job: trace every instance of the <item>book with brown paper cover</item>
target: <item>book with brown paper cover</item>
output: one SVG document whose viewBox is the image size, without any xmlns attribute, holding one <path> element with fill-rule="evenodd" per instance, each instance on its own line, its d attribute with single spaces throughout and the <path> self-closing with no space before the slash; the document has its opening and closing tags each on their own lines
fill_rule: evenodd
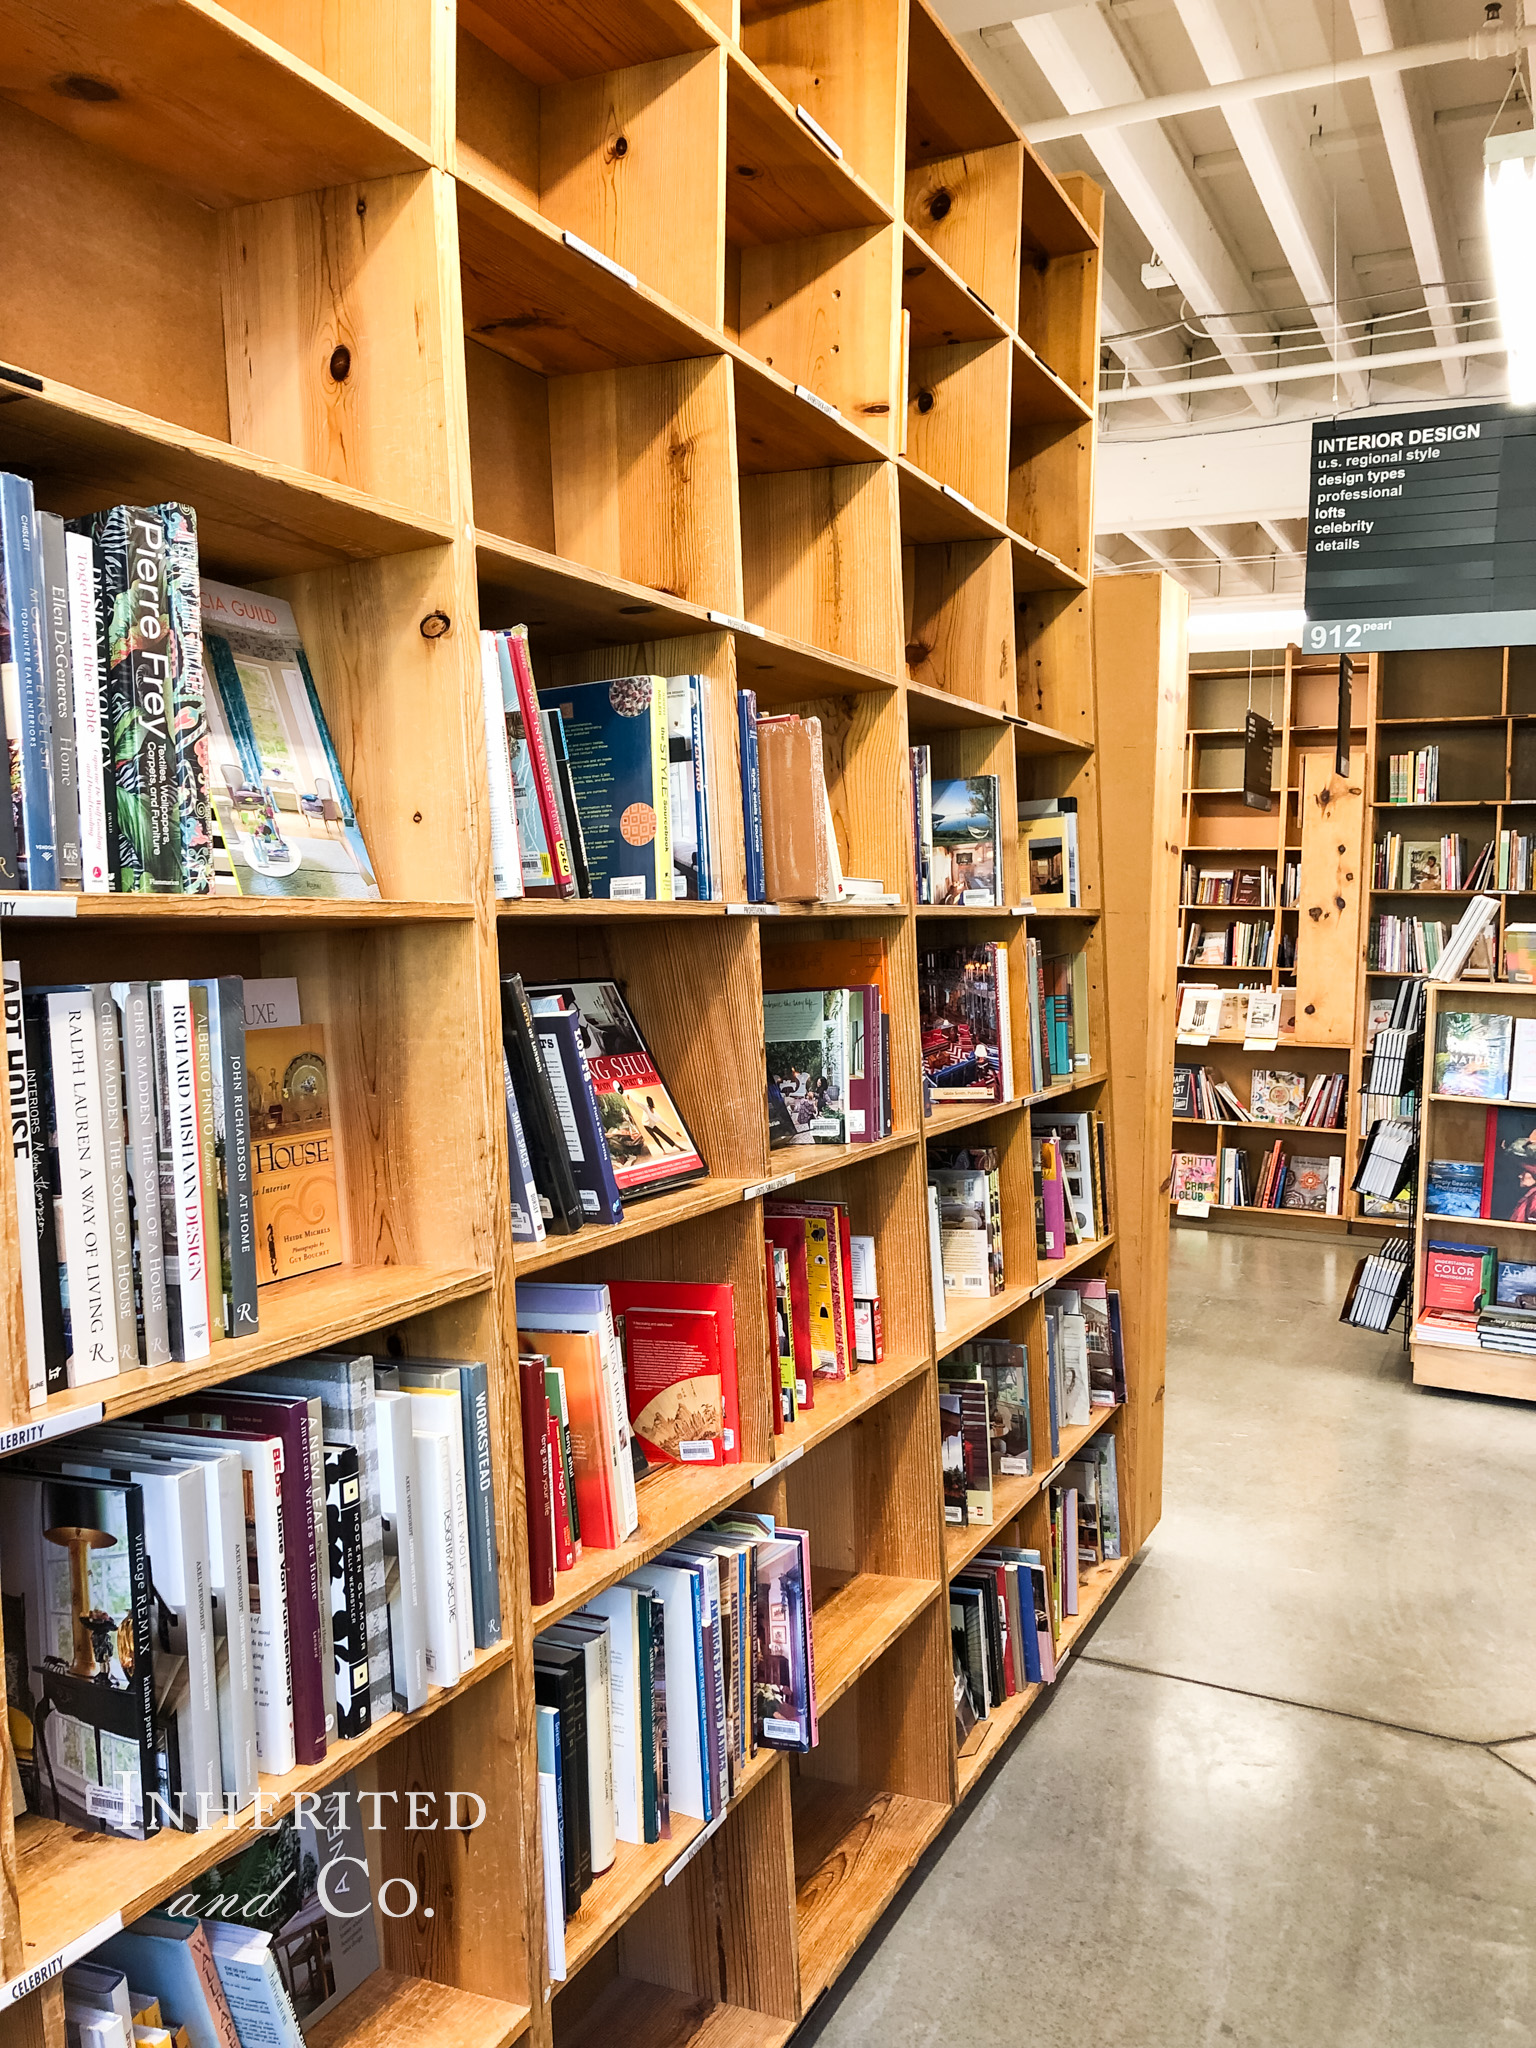
<svg viewBox="0 0 1536 2048">
<path fill-rule="evenodd" d="M 816 901 L 833 894 L 835 889 L 827 840 L 827 815 L 820 720 L 787 715 L 757 721 L 766 891 L 768 901 Z"/>
<path fill-rule="evenodd" d="M 258 1284 L 264 1284 L 343 1263 L 343 1243 L 331 1101 L 323 1030 L 317 1025 L 304 1024 L 248 1032 L 247 1042 L 253 1190 L 257 1241 Z"/>
</svg>

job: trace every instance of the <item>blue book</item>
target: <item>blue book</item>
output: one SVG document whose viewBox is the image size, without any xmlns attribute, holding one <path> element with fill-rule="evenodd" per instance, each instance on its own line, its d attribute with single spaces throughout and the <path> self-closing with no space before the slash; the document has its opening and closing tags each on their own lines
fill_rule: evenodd
<svg viewBox="0 0 1536 2048">
<path fill-rule="evenodd" d="M 1480 1162 L 1431 1159 L 1427 1165 L 1425 1207 L 1427 1214 L 1450 1217 L 1477 1219 L 1481 1216 L 1483 1167 Z"/>
<path fill-rule="evenodd" d="M 555 1099 L 565 1143 L 584 1218 L 615 1225 L 623 1220 L 623 1206 L 587 1063 L 581 1048 L 582 1019 L 577 1011 L 564 1008 L 559 997 L 531 997 L 534 1027 Z"/>
<path fill-rule="evenodd" d="M 749 902 L 760 903 L 767 901 L 763 847 L 761 790 L 757 732 L 757 701 L 754 691 L 738 691 L 738 707 L 746 868 L 746 897 Z"/>
<path fill-rule="evenodd" d="M 1502 1306 L 1527 1308 L 1536 1307 L 1536 1263 L 1499 1260 L 1497 1269 L 1496 1302 Z"/>
<path fill-rule="evenodd" d="M 30 890 L 54 890 L 59 882 L 53 803 L 52 731 L 47 702 L 42 626 L 40 561 L 33 486 L 27 479 L 0 471 L 0 538 L 3 544 L 3 578 L 20 716 L 18 733 L 11 737 L 19 743 L 21 791 L 27 886 Z"/>
<path fill-rule="evenodd" d="M 580 815 L 593 897 L 620 900 L 673 900 L 673 883 L 667 689 L 665 679 L 654 676 L 632 676 L 539 691 L 539 702 L 563 718 L 573 794 Z"/>
</svg>

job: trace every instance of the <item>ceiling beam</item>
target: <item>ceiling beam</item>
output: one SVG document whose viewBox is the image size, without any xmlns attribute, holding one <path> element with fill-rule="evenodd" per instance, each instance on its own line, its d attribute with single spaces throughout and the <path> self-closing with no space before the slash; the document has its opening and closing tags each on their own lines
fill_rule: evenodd
<svg viewBox="0 0 1536 2048">
<path fill-rule="evenodd" d="M 1298 555 L 1301 551 L 1275 520 L 1260 519 L 1255 523 L 1274 545 L 1277 555 L 1291 557 Z"/>
<path fill-rule="evenodd" d="M 1138 382 L 1161 378 L 1169 369 L 1176 369 L 1184 351 L 1168 337 L 1155 338 L 1160 347 L 1137 338 L 1130 330 L 1137 326 L 1136 309 L 1105 266 L 1102 279 L 1101 315 L 1103 328 L 1109 330 L 1103 345 L 1122 361 L 1130 375 Z M 1147 396 L 1176 426 L 1188 422 L 1187 403 L 1170 392 L 1149 390 Z"/>
<path fill-rule="evenodd" d="M 1186 164 L 1162 129 L 1154 125 L 1129 133 L 1096 133 L 1092 146 L 1109 182 L 1179 286 L 1259 412 L 1272 417 L 1278 406 L 1261 360 L 1233 320 L 1219 317 L 1217 308 L 1245 306 L 1252 294 L 1206 209 Z M 1002 54 L 1022 42 L 1063 105 L 1081 110 L 1136 91 L 1136 79 L 1105 17 L 1092 5 L 1077 5 L 1050 15 L 1024 18 L 985 36 Z"/>
<path fill-rule="evenodd" d="M 1436 343 L 1446 348 L 1460 338 L 1446 286 L 1447 273 L 1402 74 L 1385 72 L 1371 81 L 1383 135 Z M 1351 10 L 1363 50 L 1371 55 L 1391 51 L 1394 40 L 1383 0 L 1351 0 Z M 1466 390 L 1466 371 L 1461 359 L 1447 356 L 1442 366 L 1448 396 L 1458 397 Z"/>
<path fill-rule="evenodd" d="M 1314 166 L 1305 159 L 1287 170 L 1271 111 L 1249 101 L 1224 108 L 1225 119 L 1296 282 L 1317 323 L 1325 348 L 1340 368 L 1341 380 L 1354 407 L 1368 402 L 1368 375 L 1348 367 L 1355 354 L 1336 304 L 1330 228 L 1325 201 Z M 1200 64 L 1213 83 L 1224 84 L 1242 79 L 1244 68 L 1225 13 L 1215 0 L 1175 0 L 1177 13 Z"/>
<path fill-rule="evenodd" d="M 1452 344 L 1448 348 L 1432 347 L 1384 352 L 1368 358 L 1371 373 L 1481 356 L 1506 354 L 1508 348 L 1502 337 Z M 1246 386 L 1248 379 L 1241 374 L 1222 374 L 1211 376 L 1192 377 L 1178 384 L 1165 386 L 1192 398 L 1205 391 L 1228 390 Z M 1324 361 L 1301 364 L 1285 364 L 1266 373 L 1273 384 L 1334 376 L 1334 368 Z M 1146 400 L 1151 394 L 1147 388 L 1099 390 L 1098 404 L 1107 405 L 1134 399 Z"/>
</svg>

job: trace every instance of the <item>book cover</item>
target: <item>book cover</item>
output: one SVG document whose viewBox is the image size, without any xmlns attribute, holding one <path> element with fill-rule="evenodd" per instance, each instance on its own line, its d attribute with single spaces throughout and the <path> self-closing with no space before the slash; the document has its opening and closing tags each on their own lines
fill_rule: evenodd
<svg viewBox="0 0 1536 2048">
<path fill-rule="evenodd" d="M 1494 1289 L 1497 1259 L 1493 1247 L 1431 1240 L 1426 1245 L 1423 1295 L 1420 1306 L 1424 1311 L 1476 1311 Z"/>
<path fill-rule="evenodd" d="M 145 1365 L 158 1366 L 171 1358 L 159 1178 L 159 1119 L 150 991 L 146 982 L 112 983 L 111 993 L 118 1010 L 124 1064 L 126 1152 L 139 1355 Z"/>
<path fill-rule="evenodd" d="M 1536 1311 L 1536 1262 L 1500 1260 L 1497 1267 L 1496 1300 L 1499 1305 Z"/>
<path fill-rule="evenodd" d="M 648 1457 L 679 1464 L 723 1464 L 727 1459 L 722 1333 L 715 1312 L 703 1307 L 630 1304 L 621 1314 L 631 1419 L 637 1439 Z"/>
<path fill-rule="evenodd" d="M 519 1124 L 526 1141 L 533 1190 L 542 1224 L 566 1234 L 581 1228 L 585 1213 L 578 1193 L 551 1080 L 536 1031 L 529 993 L 519 975 L 503 976 L 500 983 L 503 1044 Z"/>
<path fill-rule="evenodd" d="M 618 1190 L 626 1198 L 668 1191 L 705 1174 L 708 1170 L 666 1085 L 616 982 L 606 980 L 529 986 L 529 999 L 557 997 L 581 1018 L 581 1047 L 592 1082 Z"/>
<path fill-rule="evenodd" d="M 770 1118 L 770 1141 L 798 1145 L 847 1143 L 848 1080 L 847 1059 L 847 989 L 764 991 L 764 1031 Z M 777 1135 L 792 1129 L 792 1138 Z"/>
<path fill-rule="evenodd" d="M 974 907 L 994 906 L 1001 901 L 997 838 L 998 778 L 989 774 L 954 778 L 935 778 L 932 783 L 932 903 Z"/>
<path fill-rule="evenodd" d="M 150 984 L 151 1022 L 155 1057 L 162 1234 L 169 1340 L 172 1357 L 183 1362 L 208 1356 L 211 1339 L 206 1268 L 208 1254 L 194 1063 L 194 1031 L 190 984 L 183 979 Z"/>
<path fill-rule="evenodd" d="M 997 949 L 989 944 L 930 952 L 921 957 L 919 976 L 921 1046 L 925 1083 L 934 1102 L 1004 1101 L 1005 1064 L 1001 1044 Z"/>
<path fill-rule="evenodd" d="M 123 891 L 173 894 L 182 888 L 181 840 L 171 702 L 172 666 L 166 627 L 167 554 L 163 508 L 119 505 L 95 515 L 83 525 L 104 552 L 106 589 L 111 605 L 109 630 L 110 674 L 113 680 L 114 742 Z"/>
<path fill-rule="evenodd" d="M 1510 1015 L 1446 1010 L 1440 1013 L 1433 1068 L 1433 1084 L 1435 1093 L 1483 1099 L 1503 1099 L 1506 1094 L 1513 1035 L 1513 1019 Z"/>
<path fill-rule="evenodd" d="M 384 1590 L 387 1613 L 389 1692 L 382 1711 L 415 1712 L 428 1697 L 425 1652 L 425 1607 L 421 1489 L 409 1394 L 377 1385 L 375 1391 Z M 538 1492 L 528 1493 L 530 1555 L 538 1542 Z M 526 1391 L 522 1413 L 529 1414 Z"/>
<path fill-rule="evenodd" d="M 795 1540 L 776 1538 L 755 1544 L 756 1595 L 753 1604 L 752 1701 L 755 1740 L 765 1748 L 807 1752 L 813 1744 L 810 1662 L 810 1617 L 802 1546 Z"/>
<path fill-rule="evenodd" d="M 582 1047 L 582 1020 L 576 1011 L 565 1007 L 558 998 L 538 997 L 531 1000 L 535 1032 L 555 1102 L 562 1136 L 585 1218 L 611 1225 L 623 1221 L 623 1206 L 593 1084 Z"/>
<path fill-rule="evenodd" d="M 1069 907 L 1066 861 L 1065 822 L 1061 816 L 1019 818 L 1019 853 L 1024 893 L 1036 909 Z"/>
<path fill-rule="evenodd" d="M 26 887 L 24 834 L 22 810 L 22 716 L 19 673 L 11 623 L 11 601 L 7 581 L 14 551 L 6 546 L 3 530 L 9 492 L 23 480 L 9 479 L 0 472 L 0 893 Z"/>
<path fill-rule="evenodd" d="M 42 1404 L 49 1390 L 50 1351 L 54 1372 L 62 1379 L 65 1361 L 61 1306 L 54 1286 L 53 1315 L 45 1320 L 41 1244 L 37 1223 L 40 1199 L 47 1201 L 46 1166 L 38 1156 L 32 1110 L 34 1087 L 29 1077 L 20 966 L 12 957 L 2 962 L 8 1098 L 12 1138 L 20 1268 L 29 1401 L 34 1407 Z"/>
<path fill-rule="evenodd" d="M 1481 1216 L 1482 1165 L 1475 1161 L 1430 1159 L 1426 1169 L 1425 1209 L 1427 1214 L 1475 1219 Z"/>
<path fill-rule="evenodd" d="M 1285 1185 L 1279 1206 L 1283 1209 L 1326 1214 L 1329 1194 L 1329 1159 L 1325 1157 L 1308 1157 L 1292 1155 Z"/>
<path fill-rule="evenodd" d="M 323 1448 L 324 1460 L 328 1595 L 331 1607 L 338 1736 L 347 1740 L 362 1734 L 371 1724 L 369 1644 L 363 1544 L 363 1496 L 357 1448 L 354 1444 L 326 1443 Z"/>
<path fill-rule="evenodd" d="M 673 895 L 673 824 L 669 762 L 667 682 L 659 676 L 633 676 L 539 691 L 541 704 L 559 711 L 564 723 L 574 791 L 584 830 L 593 896 L 626 900 L 671 900 Z"/>
<path fill-rule="evenodd" d="M 252 1135 L 252 1179 L 258 1286 L 343 1263 L 343 1238 L 331 1098 L 322 1028 L 317 1025 L 301 1025 L 247 1033 L 246 1056 Z"/>
<path fill-rule="evenodd" d="M 1536 1111 L 1525 1109 L 1488 1110 L 1486 1120 L 1482 1215 L 1486 1219 L 1517 1223 L 1536 1223 Z"/>
<path fill-rule="evenodd" d="M 953 1524 L 988 1524 L 992 1519 L 991 1423 L 989 1394 L 981 1381 L 969 1379 L 942 1379 L 938 1381 L 941 1435 L 941 1454 L 946 1522 Z"/>
<path fill-rule="evenodd" d="M 1297 1073 L 1255 1069 L 1252 1074 L 1250 1107 L 1253 1120 L 1257 1122 L 1288 1125 L 1298 1122 L 1307 1091 L 1306 1076 Z"/>
<path fill-rule="evenodd" d="M 593 894 L 585 834 L 577 798 L 564 720 L 558 707 L 540 709 L 539 719 L 549 763 L 562 835 L 565 839 L 577 896 L 590 898 Z"/>
<path fill-rule="evenodd" d="M 757 709 L 755 692 L 741 689 L 737 697 L 739 762 L 741 777 L 747 902 L 761 903 L 767 899 L 763 839 L 762 798 L 757 730 Z"/>
<path fill-rule="evenodd" d="M 213 847 L 208 788 L 208 734 L 197 516 L 192 506 L 168 501 L 154 508 L 163 523 L 165 538 L 164 619 L 168 662 L 167 705 L 170 724 L 181 886 L 186 893 L 207 894 L 213 880 Z"/>
<path fill-rule="evenodd" d="M 207 795 L 223 850 L 212 859 L 212 887 L 218 892 L 255 896 L 378 899 L 380 892 L 292 610 L 282 599 L 204 579 L 199 593 L 206 678 L 203 694 Z M 195 758 L 198 737 L 194 728 L 189 737 Z"/>
<path fill-rule="evenodd" d="M 70 1386 L 79 1387 L 115 1376 L 123 1365 L 137 1362 L 119 1357 L 109 1230 L 105 1130 L 94 1001 L 88 989 L 50 992 L 45 999 L 49 1030 L 50 1061 L 61 1190 L 61 1255 L 67 1278 Z"/>
<path fill-rule="evenodd" d="M 525 894 L 575 897 L 576 885 L 569 849 L 561 826 L 555 780 L 543 734 L 526 627 L 520 625 L 496 635 L 520 837 L 523 845 Z"/>
</svg>

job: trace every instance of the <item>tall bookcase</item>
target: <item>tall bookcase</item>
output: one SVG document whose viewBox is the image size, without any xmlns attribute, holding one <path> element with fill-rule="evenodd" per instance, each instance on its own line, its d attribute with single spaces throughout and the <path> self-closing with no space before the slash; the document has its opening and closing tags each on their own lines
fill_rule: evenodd
<svg viewBox="0 0 1536 2048">
<path fill-rule="evenodd" d="M 147 5 L 0 0 L 0 103 L 12 261 L 0 334 L 0 463 L 30 475 L 47 509 L 179 498 L 197 507 L 204 572 L 281 593 L 294 605 L 384 894 L 380 903 L 10 899 L 1 942 L 31 980 L 195 972 L 297 975 L 306 1017 L 324 1023 L 340 1120 L 346 1265 L 263 1296 L 261 1333 L 196 1366 L 124 1375 L 102 1391 L 108 1416 L 330 1343 L 490 1360 L 505 1639 L 427 1706 L 266 1787 L 269 1811 L 353 1768 L 382 1791 L 478 1791 L 487 1826 L 380 1835 L 385 1871 L 417 1886 L 416 1910 L 384 1925 L 387 1968 L 315 2032 L 322 2048 L 431 2037 L 473 2048 L 596 2041 L 617 2020 L 636 2043 L 780 2043 L 843 1967 L 1034 1694 L 1011 1701 L 976 1754 L 956 1757 L 946 1580 L 981 1539 L 944 1531 L 935 1360 L 985 1328 L 1029 1344 L 1035 1444 L 1048 1444 L 1040 1295 L 1070 1270 L 1104 1273 L 1126 1297 L 1130 1403 L 1094 1419 L 1119 1435 L 1125 1559 L 1091 1576 L 1059 1648 L 1068 1653 L 1159 1516 L 1164 1203 L 1147 1160 L 1170 1053 L 1144 1023 L 1166 982 L 1132 911 L 1120 970 L 1115 912 L 1173 846 L 1149 796 L 1178 773 L 1165 698 L 1095 668 L 1088 588 L 1101 194 L 1084 179 L 1054 180 L 922 0 L 461 0 Z M 531 1656 L 535 1633 L 732 1501 L 747 1498 L 812 1530 L 821 1745 L 803 1760 L 760 1754 L 720 1825 L 620 1853 L 567 1928 L 568 1979 L 552 1988 L 545 1967 Z M 923 1122 L 918 1045 L 917 954 L 975 931 L 1007 938 L 1021 1063 L 1025 917 L 914 910 L 907 744 L 920 735 L 940 772 L 998 774 L 1007 901 L 1019 901 L 1015 797 L 1067 793 L 1078 800 L 1085 902 L 1066 922 L 1089 953 L 1093 1066 L 1059 1092 L 1110 1117 L 1114 1232 L 1049 1268 L 1035 1258 L 1028 1100 Z M 495 902 L 490 871 L 477 628 L 527 622 L 541 681 L 684 669 L 708 676 L 725 901 L 705 905 Z M 534 1271 L 571 1279 L 655 1275 L 732 1281 L 742 1370 L 742 1463 L 646 1480 L 639 1535 L 617 1552 L 588 1551 L 546 1608 L 529 1608 L 515 1357 L 516 1284 Z M 710 1166 L 709 1178 L 570 1239 L 513 1247 L 502 1114 L 498 975 L 620 978 Z M 893 992 L 894 1135 L 860 1148 L 768 1149 L 760 993 L 777 951 L 854 933 L 886 948 Z M 8 2025 L 33 2048 L 64 2048 L 57 1967 L 230 1851 L 228 1833 L 81 1840 L 0 1807 L 0 1968 Z M 761 1196 L 791 1183 L 844 1198 L 878 1247 L 886 1353 L 774 1436 L 761 1283 Z M 736 688 L 820 717 L 843 865 L 901 892 L 897 909 L 746 905 L 734 712 Z M 1004 1154 L 1006 1292 L 936 1343 L 928 1278 L 924 1140 L 973 1127 Z M 96 1412 L 82 1394 L 27 1415 L 10 1153 L 0 1159 L 1 1422 L 63 1431 Z M 1050 1471 L 1042 1458 L 994 1525 L 1042 1540 Z M 1097 752 L 1097 687 L 1112 698 L 1116 749 Z M 1100 858 L 1100 806 L 1135 821 Z"/>
<path fill-rule="evenodd" d="M 1346 1125 L 1336 1130 L 1178 1119 L 1174 1125 L 1174 1149 L 1207 1153 L 1231 1145 L 1248 1148 L 1252 1170 L 1257 1149 L 1281 1138 L 1287 1155 L 1341 1156 L 1344 1188 L 1339 1218 L 1302 1211 L 1259 1209 L 1224 1212 L 1223 1220 L 1261 1219 L 1267 1224 L 1339 1232 L 1355 1214 L 1357 1198 L 1347 1190 L 1356 1153 L 1360 1075 L 1358 986 L 1370 847 L 1367 819 L 1374 669 L 1366 661 L 1356 664 L 1350 711 L 1350 773 L 1337 774 L 1339 661 L 1307 657 L 1292 646 L 1256 665 L 1227 653 L 1195 657 L 1190 668 L 1184 783 L 1184 827 L 1177 972 L 1179 983 L 1289 991 L 1295 998 L 1294 1024 L 1272 1049 L 1246 1050 L 1241 1030 L 1176 1047 L 1179 1062 L 1207 1066 L 1248 1103 L 1254 1068 L 1346 1076 Z M 1272 926 L 1271 962 L 1267 967 L 1212 967 L 1187 960 L 1190 924 L 1219 925 L 1231 922 Z M 1270 878 L 1272 907 L 1197 906 L 1197 878 L 1203 871 L 1258 868 Z M 1243 787 L 1244 722 L 1250 708 L 1274 726 L 1270 809 L 1246 804 Z M 1287 866 L 1294 874 L 1293 901 L 1285 903 Z"/>
</svg>

